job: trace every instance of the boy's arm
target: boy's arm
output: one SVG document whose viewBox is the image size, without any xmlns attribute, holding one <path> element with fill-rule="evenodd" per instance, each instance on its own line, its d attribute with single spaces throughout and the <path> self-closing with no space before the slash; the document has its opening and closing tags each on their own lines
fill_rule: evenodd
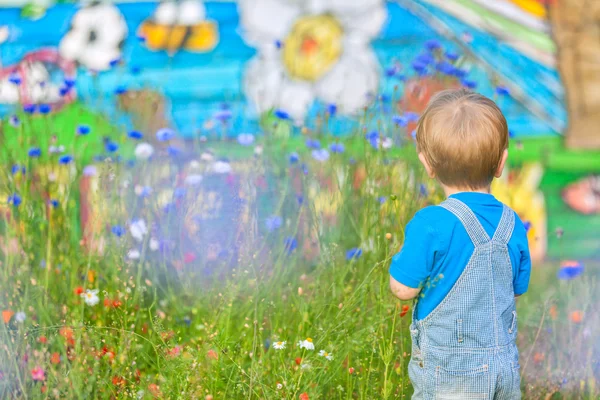
<svg viewBox="0 0 600 400">
<path fill-rule="evenodd" d="M 438 241 L 435 232 L 427 221 L 417 213 L 407 226 L 405 232 L 405 240 L 400 252 L 393 257 L 389 268 L 390 278 L 390 289 L 395 296 L 402 300 L 409 300 L 418 296 L 422 286 L 429 276 L 434 260 L 434 253 L 436 252 Z"/>
<path fill-rule="evenodd" d="M 420 289 L 411 288 L 399 282 L 390 275 L 390 288 L 392 292 L 398 299 L 403 300 L 410 300 L 416 298 L 420 292 Z"/>
</svg>

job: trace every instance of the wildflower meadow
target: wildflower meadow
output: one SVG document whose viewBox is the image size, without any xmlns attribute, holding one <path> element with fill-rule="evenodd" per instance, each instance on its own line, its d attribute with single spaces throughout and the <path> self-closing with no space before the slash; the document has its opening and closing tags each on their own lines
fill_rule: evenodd
<svg viewBox="0 0 600 400">
<path fill-rule="evenodd" d="M 432 92 L 449 87 L 467 87 L 477 91 L 477 77 L 469 77 L 469 60 L 430 39 L 414 60 L 385 66 L 386 78 L 394 89 L 388 94 L 371 94 L 369 107 L 360 108 L 355 125 L 340 124 L 340 105 L 325 101 L 308 123 L 302 123 L 285 107 L 272 107 L 261 115 L 258 129 L 231 122 L 240 118 L 227 101 L 220 104 L 193 139 L 183 139 L 175 129 L 160 125 L 145 110 L 158 107 L 152 85 L 143 83 L 133 89 L 119 84 L 109 97 L 95 96 L 101 75 L 92 75 L 76 101 L 61 103 L 17 103 L 1 122 L 0 178 L 0 399 L 409 399 L 413 391 L 406 371 L 412 345 L 408 331 L 413 303 L 396 300 L 389 290 L 389 262 L 402 246 L 404 227 L 418 209 L 443 201 L 441 189 L 427 177 L 417 159 L 413 132 L 420 114 L 407 108 L 420 95 L 404 91 L 400 85 L 421 84 Z M 562 228 L 550 231 L 555 257 L 534 264 L 529 292 L 517 300 L 523 398 L 530 399 L 600 399 L 600 361 L 599 262 L 563 256 L 563 240 L 573 234 Z M 529 160 L 542 158 L 539 141 L 511 138 L 509 169 L 517 171 Z M 511 97 L 511 89 L 494 78 L 492 95 L 501 106 Z M 527 215 L 538 210 L 527 195 L 513 201 Z M 60 82 L 61 97 L 78 88 L 78 80 L 68 77 Z M 133 125 L 120 122 L 132 104 L 142 111 Z M 119 58 L 109 63 L 117 76 L 132 67 Z M 531 231 L 547 230 L 524 217 Z M 15 87 L 23 84 L 17 75 L 10 76 Z"/>
</svg>

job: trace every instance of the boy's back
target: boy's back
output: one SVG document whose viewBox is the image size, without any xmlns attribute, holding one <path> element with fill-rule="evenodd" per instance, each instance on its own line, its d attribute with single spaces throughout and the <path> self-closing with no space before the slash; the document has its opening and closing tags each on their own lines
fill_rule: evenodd
<svg viewBox="0 0 600 400">
<path fill-rule="evenodd" d="M 518 350 L 516 344 L 517 318 L 515 297 L 526 292 L 529 283 L 530 261 L 525 228 L 513 210 L 499 202 L 489 192 L 493 178 L 501 176 L 508 154 L 508 131 L 506 120 L 494 102 L 480 95 L 465 90 L 444 91 L 434 97 L 419 121 L 416 134 L 418 156 L 430 177 L 438 180 L 448 198 L 441 204 L 421 210 L 407 226 L 403 248 L 393 259 L 390 269 L 390 285 L 394 295 L 403 300 L 417 298 L 411 328 L 412 348 L 409 375 L 414 388 L 413 399 L 484 399 L 513 400 L 521 398 Z"/>
</svg>

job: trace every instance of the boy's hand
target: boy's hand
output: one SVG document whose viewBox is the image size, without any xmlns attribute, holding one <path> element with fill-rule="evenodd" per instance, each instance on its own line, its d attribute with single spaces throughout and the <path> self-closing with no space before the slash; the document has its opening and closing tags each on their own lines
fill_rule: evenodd
<svg viewBox="0 0 600 400">
<path fill-rule="evenodd" d="M 390 288 L 392 292 L 395 296 L 401 300 L 409 300 L 413 299 L 419 295 L 421 289 L 417 289 L 406 286 L 396 280 L 390 275 Z"/>
</svg>

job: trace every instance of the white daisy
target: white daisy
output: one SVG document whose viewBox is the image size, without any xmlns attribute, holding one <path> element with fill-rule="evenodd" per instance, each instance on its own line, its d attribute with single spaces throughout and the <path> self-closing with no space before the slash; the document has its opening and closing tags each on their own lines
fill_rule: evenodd
<svg viewBox="0 0 600 400">
<path fill-rule="evenodd" d="M 157 239 L 153 238 L 151 238 L 149 242 L 149 247 L 151 251 L 155 251 L 159 249 L 159 242 Z"/>
<path fill-rule="evenodd" d="M 280 341 L 273 343 L 273 348 L 276 349 L 280 350 L 281 349 L 285 349 L 286 341 Z"/>
<path fill-rule="evenodd" d="M 195 186 L 199 185 L 202 181 L 203 178 L 202 175 L 198 174 L 189 174 L 185 179 L 184 183 L 189 186 Z"/>
<path fill-rule="evenodd" d="M 138 260 L 141 256 L 140 251 L 136 249 L 132 249 L 130 250 L 129 250 L 127 255 L 128 259 L 133 260 Z"/>
<path fill-rule="evenodd" d="M 381 147 L 384 149 L 388 149 L 392 147 L 393 146 L 393 142 L 391 138 L 389 137 L 385 137 L 387 138 L 384 138 L 381 144 Z"/>
<path fill-rule="evenodd" d="M 136 241 L 141 242 L 146 234 L 148 233 L 148 230 L 145 221 L 141 219 L 140 219 L 133 221 L 130 225 L 130 232 L 132 236 Z"/>
<path fill-rule="evenodd" d="M 232 169 L 231 165 L 227 162 L 223 161 L 218 161 L 214 163 L 212 168 L 215 173 L 224 174 L 231 173 Z"/>
<path fill-rule="evenodd" d="M 258 55 L 250 61 L 244 77 L 244 91 L 260 113 L 273 109 L 282 109 L 298 122 L 302 121 L 315 99 L 331 104 L 336 104 L 340 113 L 354 114 L 370 103 L 369 94 L 377 92 L 379 84 L 379 64 L 370 43 L 380 32 L 387 18 L 387 12 L 384 0 L 319 0 L 301 1 L 279 0 L 241 0 L 238 5 L 245 41 L 258 48 Z"/>
<path fill-rule="evenodd" d="M 25 321 L 26 319 L 26 314 L 22 311 L 20 311 L 15 314 L 15 319 L 16 321 L 21 323 Z"/>
<path fill-rule="evenodd" d="M 308 338 L 306 339 L 298 342 L 298 346 L 307 350 L 314 350 L 315 346 L 314 346 L 312 338 Z"/>
<path fill-rule="evenodd" d="M 85 293 L 81 293 L 80 297 L 84 298 L 85 303 L 90 306 L 94 306 L 94 305 L 98 304 L 99 300 L 98 294 L 99 290 L 97 289 L 87 289 Z"/>
<path fill-rule="evenodd" d="M 209 162 L 213 160 L 214 159 L 214 155 L 212 153 L 208 152 L 203 152 L 200 157 L 201 160 L 204 161 Z"/>
<path fill-rule="evenodd" d="M 333 356 L 332 354 L 327 352 L 324 350 L 320 350 L 318 354 L 320 354 L 318 355 L 326 358 L 326 359 L 330 361 L 333 360 Z"/>
<path fill-rule="evenodd" d="M 136 147 L 134 151 L 136 158 L 142 160 L 146 160 L 150 158 L 153 154 L 154 153 L 154 149 L 152 145 L 148 143 L 139 143 Z"/>
</svg>

